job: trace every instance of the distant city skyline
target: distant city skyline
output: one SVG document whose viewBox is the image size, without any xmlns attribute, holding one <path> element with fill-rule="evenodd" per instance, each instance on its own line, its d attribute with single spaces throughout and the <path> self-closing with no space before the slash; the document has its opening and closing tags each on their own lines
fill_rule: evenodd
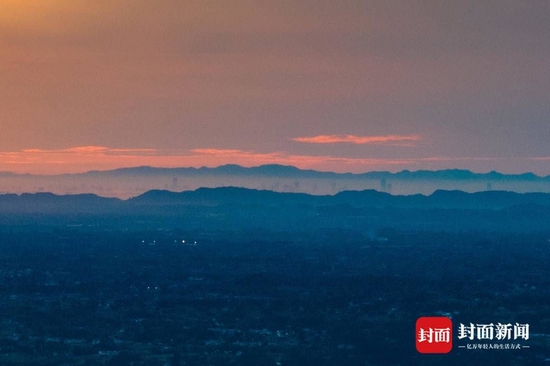
<svg viewBox="0 0 550 366">
<path fill-rule="evenodd" d="M 281 164 L 323 171 L 348 172 L 461 169 L 477 172 L 532 173 L 543 176 L 550 175 L 550 67 L 550 2 L 541 0 L 511 1 L 340 1 L 175 1 L 115 0 L 107 1 L 31 0 L 25 1 L 3 0 L 0 15 L 0 171 L 41 174 L 61 174 L 147 165 L 162 167 Z"/>
</svg>

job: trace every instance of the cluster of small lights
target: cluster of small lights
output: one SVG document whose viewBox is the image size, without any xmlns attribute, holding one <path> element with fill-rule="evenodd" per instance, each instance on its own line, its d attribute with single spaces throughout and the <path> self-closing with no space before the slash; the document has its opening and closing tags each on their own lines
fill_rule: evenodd
<svg viewBox="0 0 550 366">
<path fill-rule="evenodd" d="M 187 241 L 182 239 L 181 242 L 183 244 L 192 245 L 196 245 L 197 243 L 197 241 L 192 242 L 194 243 L 185 242 Z M 173 241 L 176 242 L 178 241 Z"/>
<path fill-rule="evenodd" d="M 193 245 L 197 245 L 197 241 L 193 241 L 193 243 L 187 243 L 185 239 L 184 241 L 182 238 L 181 242 L 182 244 Z M 156 245 L 156 240 L 151 241 L 153 242 L 149 242 L 149 245 Z M 146 241 L 144 240 L 142 240 L 141 243 L 146 243 Z M 174 240 L 174 243 L 177 243 L 178 241 L 179 240 Z"/>
</svg>

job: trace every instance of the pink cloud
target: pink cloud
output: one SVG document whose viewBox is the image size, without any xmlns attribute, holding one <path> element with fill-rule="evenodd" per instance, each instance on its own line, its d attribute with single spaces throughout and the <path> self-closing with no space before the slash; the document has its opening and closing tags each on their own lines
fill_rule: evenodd
<svg viewBox="0 0 550 366">
<path fill-rule="evenodd" d="M 418 135 L 393 135 L 371 136 L 341 135 L 316 135 L 318 136 L 292 138 L 293 141 L 301 142 L 305 143 L 324 144 L 346 143 L 357 144 L 374 144 L 381 145 L 404 146 L 412 146 L 413 143 L 418 141 L 422 138 Z"/>
</svg>

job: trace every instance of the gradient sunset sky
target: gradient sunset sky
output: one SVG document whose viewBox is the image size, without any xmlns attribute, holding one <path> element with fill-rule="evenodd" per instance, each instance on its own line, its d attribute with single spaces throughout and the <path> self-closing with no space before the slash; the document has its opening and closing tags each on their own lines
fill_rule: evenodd
<svg viewBox="0 0 550 366">
<path fill-rule="evenodd" d="M 249 166 L 275 163 L 322 170 L 359 172 L 381 170 L 464 168 L 479 172 L 496 170 L 507 173 L 535 172 L 540 175 L 550 175 L 550 0 L 333 1 L 293 0 L 262 1 L 152 0 L 1 0 L 0 5 L 0 171 L 59 173 L 142 165 L 163 166 L 214 166 L 231 163 Z"/>
</svg>

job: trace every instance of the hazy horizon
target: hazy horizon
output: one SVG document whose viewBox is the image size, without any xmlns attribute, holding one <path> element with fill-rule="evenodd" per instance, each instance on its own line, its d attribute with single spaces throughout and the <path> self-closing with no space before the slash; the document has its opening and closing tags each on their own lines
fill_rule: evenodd
<svg viewBox="0 0 550 366">
<path fill-rule="evenodd" d="M 467 192 L 476 192 L 496 190 L 524 193 L 531 192 L 550 192 L 550 181 L 548 177 L 541 177 L 528 173 L 520 175 L 507 175 L 496 172 L 475 173 L 468 170 L 412 171 L 389 172 L 385 171 L 374 171 L 357 174 L 347 174 L 314 170 L 302 170 L 293 166 L 267 165 L 252 167 L 245 167 L 238 165 L 225 165 L 213 168 L 197 168 L 189 167 L 171 168 L 139 167 L 61 175 L 0 174 L 0 193 L 24 193 L 47 192 L 58 194 L 75 194 L 92 193 L 106 197 L 129 198 L 154 189 L 177 191 L 186 191 L 201 188 L 212 188 L 230 186 L 279 192 L 295 192 L 318 195 L 333 194 L 348 190 L 365 190 L 372 189 L 397 195 L 430 194 L 437 190 L 459 190 Z"/>
</svg>

